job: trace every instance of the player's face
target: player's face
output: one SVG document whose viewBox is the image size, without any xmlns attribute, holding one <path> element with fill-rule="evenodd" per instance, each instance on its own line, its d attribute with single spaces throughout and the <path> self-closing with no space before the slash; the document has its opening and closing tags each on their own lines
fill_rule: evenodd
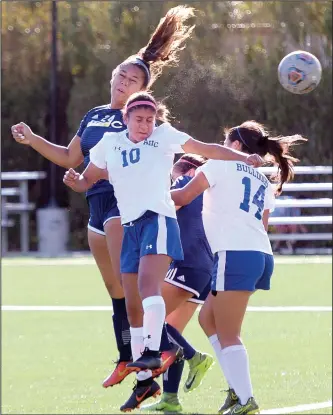
<svg viewBox="0 0 333 415">
<path fill-rule="evenodd" d="M 122 64 L 124 65 L 119 65 L 110 81 L 110 90 L 112 98 L 115 102 L 118 102 L 124 104 L 131 95 L 144 89 L 144 74 L 142 70 L 137 66 L 132 64 Z"/>
<path fill-rule="evenodd" d="M 124 115 L 124 121 L 127 125 L 129 136 L 132 142 L 139 142 L 144 140 L 149 137 L 152 133 L 155 125 L 156 119 L 156 114 L 154 110 L 149 108 L 139 108 L 130 112 L 129 116 Z"/>
</svg>

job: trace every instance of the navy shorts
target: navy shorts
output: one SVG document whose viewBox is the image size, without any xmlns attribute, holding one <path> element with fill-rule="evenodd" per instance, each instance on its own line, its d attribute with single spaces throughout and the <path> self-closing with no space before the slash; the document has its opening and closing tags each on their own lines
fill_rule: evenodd
<svg viewBox="0 0 333 415">
<path fill-rule="evenodd" d="M 122 273 L 138 273 L 140 258 L 146 255 L 162 254 L 170 256 L 174 260 L 183 260 L 183 252 L 180 237 L 180 233 L 178 223 L 176 219 L 164 216 L 148 210 L 146 213 L 136 220 L 124 225 L 124 233 L 120 260 Z"/>
<path fill-rule="evenodd" d="M 211 274 L 206 271 L 202 271 L 195 268 L 183 267 L 173 267 L 172 263 L 165 277 L 165 281 L 171 284 L 193 293 L 193 298 L 198 300 L 202 294 L 201 300 L 202 299 L 208 286 L 208 291 L 203 301 L 204 301 L 208 294 L 210 290 L 211 280 Z"/>
<path fill-rule="evenodd" d="M 257 251 L 218 251 L 214 257 L 214 264 L 211 289 L 213 293 L 217 291 L 254 291 L 258 289 L 266 290 L 270 290 L 270 280 L 273 273 L 274 265 L 274 260 L 272 255 Z"/>
<path fill-rule="evenodd" d="M 120 218 L 120 214 L 117 205 L 117 201 L 115 197 L 113 192 L 107 192 L 103 193 L 99 193 L 88 196 L 87 200 L 89 205 L 90 216 L 88 224 L 88 229 L 92 230 L 92 231 L 105 236 L 104 225 L 111 219 L 116 218 Z"/>
<path fill-rule="evenodd" d="M 211 291 L 211 278 L 209 282 L 206 286 L 202 292 L 201 292 L 199 297 L 194 296 L 186 301 L 191 302 L 199 304 L 204 304 L 208 296 Z"/>
</svg>

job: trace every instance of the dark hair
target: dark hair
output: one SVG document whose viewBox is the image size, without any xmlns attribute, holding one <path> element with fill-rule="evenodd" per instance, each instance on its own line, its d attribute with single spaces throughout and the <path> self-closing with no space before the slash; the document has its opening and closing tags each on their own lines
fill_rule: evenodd
<svg viewBox="0 0 333 415">
<path fill-rule="evenodd" d="M 241 143 L 242 151 L 251 154 L 257 153 L 271 163 L 278 166 L 278 171 L 276 175 L 271 176 L 272 180 L 278 183 L 276 191 L 277 195 L 281 194 L 283 184 L 293 179 L 294 175 L 293 165 L 300 161 L 291 155 L 289 151 L 292 146 L 307 141 L 307 139 L 298 134 L 289 136 L 283 136 L 271 137 L 269 133 L 263 125 L 255 121 L 246 121 L 240 125 L 229 129 L 225 129 L 225 134 L 226 138 L 233 142 L 237 140 Z"/>
<path fill-rule="evenodd" d="M 194 154 L 188 153 L 189 154 L 185 154 L 173 165 L 178 167 L 177 168 L 181 174 L 182 175 L 186 174 L 189 170 L 194 169 L 192 168 L 196 169 L 206 163 L 207 159 L 205 157 Z"/>
<path fill-rule="evenodd" d="M 148 44 L 144 47 L 135 55 L 131 56 L 125 60 L 122 64 L 126 64 L 131 63 L 138 66 L 145 73 L 145 80 L 144 87 L 151 86 L 161 74 L 164 66 L 176 66 L 179 60 L 178 53 L 185 48 L 184 43 L 187 38 L 189 38 L 195 26 L 189 26 L 185 25 L 185 21 L 194 16 L 194 8 L 180 5 L 170 9 L 164 17 L 160 21 L 154 32 L 151 36 Z"/>
<path fill-rule="evenodd" d="M 146 92 L 138 92 L 131 95 L 128 99 L 122 111 L 123 115 L 128 115 L 136 109 L 141 108 L 145 108 L 150 109 L 154 111 L 153 107 L 146 105 L 141 104 L 134 106 L 127 110 L 127 107 L 131 104 L 137 101 L 148 101 L 153 103 L 156 107 L 156 119 L 162 122 L 169 122 L 169 111 L 166 106 L 166 105 L 161 102 L 156 101 L 156 99 L 150 93 Z"/>
</svg>

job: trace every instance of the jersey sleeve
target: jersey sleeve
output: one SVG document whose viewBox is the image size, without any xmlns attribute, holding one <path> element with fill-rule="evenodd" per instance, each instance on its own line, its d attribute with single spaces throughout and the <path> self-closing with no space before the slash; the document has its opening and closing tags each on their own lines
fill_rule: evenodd
<svg viewBox="0 0 333 415">
<path fill-rule="evenodd" d="M 264 203 L 264 210 L 268 210 L 267 209 L 271 212 L 273 212 L 275 208 L 275 197 L 273 187 L 271 183 L 269 182 L 268 181 L 268 186 L 266 190 L 266 195 Z"/>
<path fill-rule="evenodd" d="M 182 146 L 191 138 L 188 134 L 180 131 L 175 128 L 168 123 L 164 123 L 156 128 L 155 132 L 160 136 L 160 141 L 163 146 L 169 151 L 176 154 L 180 153 L 184 153 Z"/>
<path fill-rule="evenodd" d="M 87 126 L 88 123 L 89 113 L 90 112 L 86 113 L 83 119 L 81 120 L 79 128 L 76 133 L 77 136 L 82 137 L 84 131 Z"/>
<path fill-rule="evenodd" d="M 217 184 L 218 179 L 222 177 L 224 172 L 225 163 L 221 160 L 208 160 L 205 164 L 198 168 L 195 173 L 196 175 L 200 172 L 202 172 L 205 176 L 208 182 L 210 187 L 212 187 Z"/>
<path fill-rule="evenodd" d="M 97 167 L 101 169 L 105 169 L 107 168 L 106 161 L 106 149 L 105 147 L 106 141 L 104 137 L 108 133 L 104 134 L 102 139 L 90 150 L 90 162 L 97 166 Z"/>
</svg>

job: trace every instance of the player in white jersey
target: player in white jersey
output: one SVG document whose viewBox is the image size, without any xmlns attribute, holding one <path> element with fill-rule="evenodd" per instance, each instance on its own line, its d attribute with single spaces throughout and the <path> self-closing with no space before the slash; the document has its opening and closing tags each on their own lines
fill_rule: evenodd
<svg viewBox="0 0 333 415">
<path fill-rule="evenodd" d="M 269 212 L 274 209 L 274 194 L 281 194 L 282 185 L 293 178 L 293 163 L 299 161 L 288 154 L 289 148 L 293 144 L 307 140 L 298 135 L 271 138 L 262 124 L 253 121 L 248 121 L 227 131 L 224 146 L 252 154 L 257 153 L 278 166 L 279 170 L 275 179 L 278 183 L 275 192 L 269 180 L 256 169 L 238 161 L 222 161 L 210 160 L 196 171 L 196 177 L 183 188 L 172 191 L 172 198 L 177 206 L 187 205 L 200 194 L 204 192 L 203 207 L 203 219 L 206 235 L 214 255 L 214 268 L 212 280 L 212 289 L 200 313 L 199 320 L 215 351 L 225 377 L 229 385 L 228 397 L 218 412 L 222 413 L 229 409 L 229 414 L 251 414 L 259 412 L 259 408 L 253 397 L 253 392 L 250 378 L 248 356 L 240 336 L 242 323 L 251 294 L 258 289 L 269 290 L 274 264 L 272 252 L 267 232 Z"/>
<path fill-rule="evenodd" d="M 90 151 L 90 163 L 81 175 L 71 169 L 64 175 L 64 183 L 76 191 L 83 192 L 99 179 L 107 177 L 114 188 L 124 230 L 124 235 L 121 256 L 122 282 L 125 294 L 127 312 L 131 328 L 131 343 L 134 362 L 127 366 L 139 371 L 157 369 L 162 365 L 159 356 L 161 336 L 165 318 L 165 304 L 161 294 L 161 286 L 168 269 L 171 260 L 182 260 L 183 256 L 175 207 L 170 195 L 170 174 L 175 153 L 188 152 L 201 155 L 208 158 L 237 160 L 250 164 L 261 165 L 262 159 L 257 155 L 249 155 L 215 144 L 208 144 L 195 140 L 185 133 L 179 131 L 166 122 L 156 128 L 156 118 L 167 122 L 167 109 L 147 93 L 137 93 L 130 97 L 125 107 L 123 117 L 128 130 L 117 133 L 105 133 L 101 141 Z M 140 404 L 143 398 L 154 396 L 159 392 L 159 385 L 155 382 L 150 379 L 140 380 L 130 399 L 120 409 L 125 411 L 132 409 Z M 170 361 L 175 360 L 176 356 L 170 356 Z"/>
</svg>

